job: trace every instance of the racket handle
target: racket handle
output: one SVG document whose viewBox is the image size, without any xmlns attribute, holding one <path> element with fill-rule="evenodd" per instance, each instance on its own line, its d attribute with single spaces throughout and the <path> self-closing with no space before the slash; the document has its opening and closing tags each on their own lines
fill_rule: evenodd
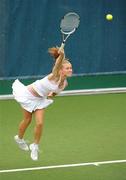
<svg viewBox="0 0 126 180">
<path fill-rule="evenodd" d="M 65 43 L 63 42 L 60 47 L 59 50 L 64 49 Z"/>
</svg>

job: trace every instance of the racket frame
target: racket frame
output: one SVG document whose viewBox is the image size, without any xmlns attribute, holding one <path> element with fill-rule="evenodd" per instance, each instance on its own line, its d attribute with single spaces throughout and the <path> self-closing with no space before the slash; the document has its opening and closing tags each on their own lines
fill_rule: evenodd
<svg viewBox="0 0 126 180">
<path fill-rule="evenodd" d="M 62 43 L 60 47 L 60 48 L 64 48 L 65 44 L 66 41 L 71 34 L 73 34 L 79 25 L 79 20 L 80 22 L 79 18 L 80 18 L 78 14 L 74 12 L 70 12 L 68 13 L 67 13 L 61 21 L 60 26 L 60 30 L 62 34 Z M 76 16 L 78 20 L 78 26 L 74 28 L 70 31 L 69 32 L 65 31 L 63 31 L 61 26 L 62 22 L 62 20 L 66 17 L 70 15 L 71 14 L 77 15 Z"/>
</svg>

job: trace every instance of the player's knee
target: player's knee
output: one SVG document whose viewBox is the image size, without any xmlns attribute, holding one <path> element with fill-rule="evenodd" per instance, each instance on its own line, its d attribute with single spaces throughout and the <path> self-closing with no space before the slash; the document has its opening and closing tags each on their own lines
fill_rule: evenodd
<svg viewBox="0 0 126 180">
<path fill-rule="evenodd" d="M 32 119 L 31 117 L 26 117 L 24 120 L 24 121 L 26 124 L 30 124 Z"/>
<path fill-rule="evenodd" d="M 37 121 L 36 124 L 37 127 L 42 127 L 43 126 L 43 122 L 41 121 Z"/>
</svg>

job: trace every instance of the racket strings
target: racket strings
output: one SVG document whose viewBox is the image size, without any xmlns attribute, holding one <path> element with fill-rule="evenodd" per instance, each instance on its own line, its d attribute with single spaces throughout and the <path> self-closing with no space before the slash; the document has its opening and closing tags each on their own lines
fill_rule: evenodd
<svg viewBox="0 0 126 180">
<path fill-rule="evenodd" d="M 61 46 L 61 48 L 64 48 L 65 44 L 66 41 L 71 34 L 75 32 L 73 31 L 77 30 L 75 29 L 78 28 L 80 21 L 79 15 L 73 12 L 69 12 L 71 13 L 67 13 L 61 21 L 60 26 L 61 31 L 62 35 L 62 41 L 63 39 Z"/>
<path fill-rule="evenodd" d="M 75 32 L 73 30 L 77 28 L 79 25 L 79 16 L 77 14 L 73 13 L 69 13 L 63 17 L 65 18 L 63 20 L 62 18 L 61 25 L 60 26 L 62 31 L 66 33 L 68 32 L 68 33 L 72 31 Z"/>
</svg>

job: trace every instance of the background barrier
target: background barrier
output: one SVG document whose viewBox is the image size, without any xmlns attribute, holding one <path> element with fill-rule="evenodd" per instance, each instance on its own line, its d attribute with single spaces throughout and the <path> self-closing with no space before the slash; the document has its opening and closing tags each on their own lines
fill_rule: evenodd
<svg viewBox="0 0 126 180">
<path fill-rule="evenodd" d="M 60 45 L 61 41 L 61 36 L 59 28 L 60 18 L 66 13 L 70 11 L 75 11 L 80 15 L 81 21 L 80 25 L 77 31 L 68 41 L 66 47 L 66 54 L 70 59 L 73 65 L 74 73 L 76 75 L 102 74 L 115 73 L 113 74 L 121 73 L 125 73 L 126 69 L 126 63 L 125 59 L 126 55 L 126 43 L 125 39 L 126 35 L 126 13 L 125 9 L 126 5 L 126 0 L 110 0 L 112 1 L 104 0 L 95 0 L 91 1 L 87 0 L 81 0 L 77 1 L 73 0 L 68 1 L 60 0 L 36 0 L 38 1 L 30 0 L 0 0 L 0 25 L 1 23 L 0 32 L 0 76 L 1 80 L 6 79 L 13 79 L 16 77 L 30 78 L 28 77 L 41 77 L 49 73 L 53 63 L 47 52 L 48 48 L 55 45 Z M 106 21 L 105 16 L 109 13 L 113 13 L 113 21 Z"/>
</svg>

